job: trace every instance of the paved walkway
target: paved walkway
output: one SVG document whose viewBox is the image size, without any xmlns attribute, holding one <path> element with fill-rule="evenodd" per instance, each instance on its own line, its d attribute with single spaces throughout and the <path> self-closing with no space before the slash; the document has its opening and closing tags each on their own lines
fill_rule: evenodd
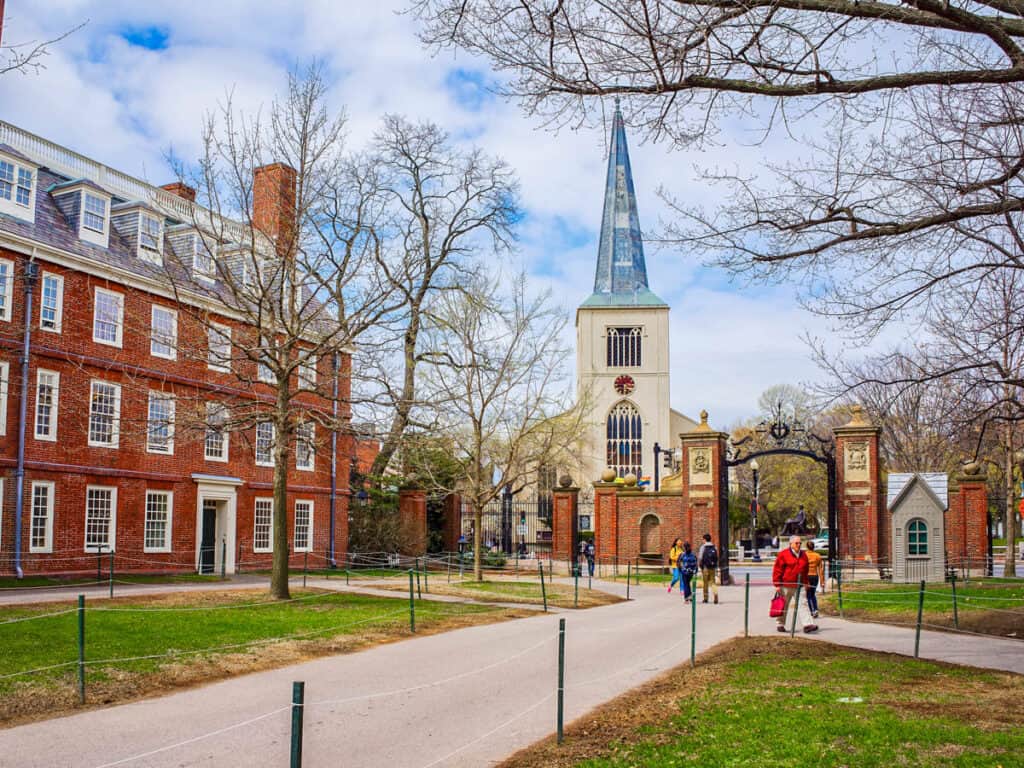
<svg viewBox="0 0 1024 768">
<path fill-rule="evenodd" d="M 306 680 L 304 759 L 308 766 L 334 765 L 400 768 L 488 765 L 551 733 L 554 729 L 558 622 L 566 620 L 566 722 L 690 658 L 690 608 L 658 587 L 633 587 L 634 601 L 576 612 L 551 614 L 423 637 L 246 676 L 171 695 L 0 731 L 0 766 L 280 766 L 288 763 L 291 682 Z M 1024 645 L 1012 641 L 925 633 L 922 656 L 1024 673 Z M 697 653 L 743 632 L 743 588 L 723 588 L 721 605 L 698 605 Z M 821 640 L 912 654 L 912 630 L 822 619 Z M 774 633 L 774 621 L 766 617 L 771 588 L 751 589 L 751 633 Z M 623 585 L 601 584 L 607 591 L 624 591 Z M 343 587 L 333 580 L 316 586 Z"/>
</svg>

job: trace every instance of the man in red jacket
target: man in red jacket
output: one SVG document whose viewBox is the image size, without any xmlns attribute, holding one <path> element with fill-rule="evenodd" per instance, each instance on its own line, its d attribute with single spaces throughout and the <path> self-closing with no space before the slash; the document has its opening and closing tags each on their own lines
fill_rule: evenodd
<svg viewBox="0 0 1024 768">
<path fill-rule="evenodd" d="M 773 582 L 777 590 L 781 592 L 785 600 L 785 607 L 781 616 L 777 617 L 777 631 L 786 632 L 786 620 L 790 605 L 796 597 L 798 585 L 806 586 L 808 582 L 809 562 L 805 554 L 801 551 L 802 541 L 800 535 L 792 535 L 789 541 L 789 547 L 780 551 L 775 560 L 773 570 Z M 803 602 L 798 600 L 794 608 L 797 612 L 805 633 L 812 633 L 818 630 L 806 609 Z"/>
</svg>

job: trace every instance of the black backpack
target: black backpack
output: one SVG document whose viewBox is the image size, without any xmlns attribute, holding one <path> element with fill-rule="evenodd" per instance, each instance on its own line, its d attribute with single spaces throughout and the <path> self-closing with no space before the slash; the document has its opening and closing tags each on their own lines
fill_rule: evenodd
<svg viewBox="0 0 1024 768">
<path fill-rule="evenodd" d="M 718 564 L 718 555 L 716 547 L 711 543 L 707 543 L 705 546 L 701 561 L 701 568 L 715 569 Z"/>
</svg>

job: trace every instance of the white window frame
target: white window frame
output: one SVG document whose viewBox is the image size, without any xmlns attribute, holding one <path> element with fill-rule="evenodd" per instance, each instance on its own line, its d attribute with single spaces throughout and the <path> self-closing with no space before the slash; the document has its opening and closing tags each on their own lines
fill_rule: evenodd
<svg viewBox="0 0 1024 768">
<path fill-rule="evenodd" d="M 312 552 L 313 537 L 314 500 L 297 499 L 294 503 L 293 548 L 295 552 Z M 304 506 L 308 508 L 308 514 L 306 526 L 306 545 L 300 547 L 298 543 L 299 519 L 299 513 L 300 505 Z"/>
<path fill-rule="evenodd" d="M 0 294 L 3 298 L 3 303 L 0 307 L 0 321 L 10 321 L 12 313 L 14 275 L 14 265 L 13 261 L 6 259 L 0 259 L 0 290 Z"/>
<path fill-rule="evenodd" d="M 124 299 L 124 294 L 96 286 L 94 292 L 94 306 L 93 317 L 92 338 L 95 343 L 121 348 L 123 341 Z M 115 299 L 118 307 L 114 340 L 109 340 L 97 337 L 97 329 L 99 302 L 101 295 Z"/>
<path fill-rule="evenodd" d="M 5 361 L 0 361 L 0 436 L 6 435 L 9 382 L 9 363 Z"/>
<path fill-rule="evenodd" d="M 299 364 L 297 369 L 299 386 L 310 390 L 315 390 L 317 385 L 317 358 L 310 353 L 307 353 L 303 360 Z"/>
<path fill-rule="evenodd" d="M 27 208 L 31 206 L 33 201 L 33 192 L 35 177 L 35 173 L 22 166 L 18 166 L 16 175 L 17 179 L 15 185 L 15 204 Z M 26 195 L 26 201 L 22 202 L 19 198 L 19 193 L 23 190 L 27 190 Z M 28 178 L 27 186 L 23 183 L 26 175 Z"/>
<path fill-rule="evenodd" d="M 170 553 L 172 549 L 173 495 L 173 491 L 153 490 L 146 490 L 145 500 L 143 534 L 143 549 L 145 553 Z M 151 496 L 166 496 L 166 519 L 164 541 L 164 546 L 154 547 L 148 544 L 148 526 L 150 518 L 150 508 L 149 504 Z"/>
<path fill-rule="evenodd" d="M 93 378 L 90 382 L 89 407 L 88 416 L 89 420 L 87 431 L 88 438 L 87 442 L 90 447 L 112 448 L 119 448 L 119 438 L 121 395 L 121 385 L 114 383 Z M 110 442 L 101 442 L 93 440 L 92 431 L 92 422 L 95 388 L 98 385 L 114 387 L 114 411 Z"/>
<path fill-rule="evenodd" d="M 262 383 L 271 384 L 276 384 L 276 376 L 270 366 L 263 362 L 265 357 L 269 357 L 269 353 L 265 350 L 270 342 L 261 334 L 259 338 L 259 344 L 257 362 L 257 380 Z"/>
<path fill-rule="evenodd" d="M 62 327 L 63 303 L 63 294 L 64 280 L 62 276 L 49 272 L 44 272 L 40 284 L 40 289 L 39 328 L 44 331 L 54 333 L 61 333 Z M 53 281 L 56 286 L 56 302 L 53 308 L 54 312 L 54 327 L 47 327 L 44 323 L 44 318 L 43 311 L 45 307 L 46 285 L 47 281 Z"/>
<path fill-rule="evenodd" d="M 232 347 L 231 340 L 231 330 L 230 326 L 211 322 L 207 327 L 207 344 L 208 348 L 207 363 L 208 369 L 221 372 L 231 372 Z M 214 335 L 216 335 L 223 339 L 226 344 L 227 350 L 227 356 L 224 362 L 215 362 L 214 354 L 215 348 L 211 342 Z M 220 353 L 218 353 L 218 360 L 220 357 Z"/>
<path fill-rule="evenodd" d="M 35 393 L 35 406 L 33 414 L 33 431 L 34 439 L 53 442 L 57 441 L 60 386 L 60 372 L 44 369 L 38 369 Z M 54 377 L 50 385 L 53 391 L 50 406 L 49 432 L 43 433 L 39 432 L 40 390 L 44 377 Z"/>
<path fill-rule="evenodd" d="M 82 228 L 96 233 L 102 235 L 106 235 L 109 218 L 109 202 L 107 199 L 87 190 L 83 190 L 81 204 L 81 224 Z M 90 200 L 103 204 L 103 214 L 92 211 L 88 208 Z M 101 219 L 101 224 L 99 228 L 92 226 L 88 223 L 90 215 Z"/>
<path fill-rule="evenodd" d="M 315 447 L 315 423 L 311 421 L 305 421 L 297 426 L 295 432 L 296 445 L 295 450 L 295 455 L 296 469 L 300 471 L 314 471 L 316 454 Z M 308 445 L 308 464 L 300 464 L 300 444 L 304 444 Z M 308 429 L 308 437 L 303 433 Z"/>
<path fill-rule="evenodd" d="M 274 544 L 274 501 L 272 497 L 268 498 L 259 497 L 254 500 L 253 535 L 253 553 L 272 553 Z M 259 521 L 261 503 L 269 505 L 269 520 L 266 524 L 268 547 L 263 547 L 257 546 L 258 534 L 262 526 Z"/>
<path fill-rule="evenodd" d="M 227 430 L 221 430 L 220 432 L 222 451 L 222 456 L 214 456 L 209 453 L 207 449 L 210 434 L 209 423 L 211 412 L 220 409 L 226 416 L 227 412 L 227 407 L 223 403 L 207 402 L 206 406 L 207 422 L 206 420 L 207 427 L 204 433 L 204 459 L 208 461 L 213 461 L 223 463 L 227 463 L 229 459 L 229 434 Z"/>
<path fill-rule="evenodd" d="M 256 436 L 253 448 L 254 450 L 254 459 L 256 466 L 270 467 L 274 467 L 274 448 L 276 440 L 276 430 L 273 422 L 258 422 L 256 426 Z M 270 459 L 260 460 L 260 433 L 261 427 L 269 427 L 270 431 L 270 445 L 269 449 Z"/>
<path fill-rule="evenodd" d="M 178 315 L 177 311 L 159 304 L 153 304 L 151 311 L 151 336 L 150 355 L 156 357 L 171 360 L 177 360 L 178 324 Z M 157 317 L 159 313 L 165 313 L 171 317 L 171 327 L 170 336 L 162 338 L 157 333 Z M 162 345 L 169 348 L 169 352 L 159 351 L 157 347 Z"/>
<path fill-rule="evenodd" d="M 54 497 L 55 491 L 55 483 L 51 481 L 34 481 L 30 484 L 29 499 L 29 518 L 28 537 L 30 553 L 48 553 L 52 552 L 55 501 Z M 34 522 L 36 518 L 35 493 L 37 487 L 47 488 L 47 500 L 45 534 L 45 543 L 42 547 L 34 545 Z"/>
<path fill-rule="evenodd" d="M 138 245 L 139 244 L 140 251 L 148 251 L 154 254 L 159 254 L 162 245 L 163 223 L 158 217 L 145 213 L 140 213 L 139 218 Z M 156 229 L 155 234 L 148 229 L 147 224 L 156 224 Z M 153 244 L 146 244 L 146 238 L 152 238 Z"/>
<path fill-rule="evenodd" d="M 147 403 L 146 452 L 163 455 L 174 455 L 175 414 L 176 406 L 175 397 L 172 393 L 150 390 Z M 153 423 L 152 416 L 152 408 L 155 400 L 169 403 L 169 415 L 167 425 L 168 434 L 166 447 L 155 447 L 151 442 L 152 427 Z"/>
<path fill-rule="evenodd" d="M 87 485 L 86 490 L 83 533 L 83 547 L 85 552 L 93 553 L 97 552 L 97 544 L 89 544 L 89 496 L 92 491 L 110 491 L 110 516 L 107 533 L 107 541 L 101 546 L 105 547 L 104 551 L 116 551 L 117 486 Z"/>
</svg>

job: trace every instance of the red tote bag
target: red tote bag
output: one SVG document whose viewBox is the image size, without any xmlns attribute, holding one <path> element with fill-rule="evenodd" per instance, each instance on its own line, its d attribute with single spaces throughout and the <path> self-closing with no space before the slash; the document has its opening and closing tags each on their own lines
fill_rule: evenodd
<svg viewBox="0 0 1024 768">
<path fill-rule="evenodd" d="M 776 592 L 775 596 L 771 599 L 769 617 L 776 618 L 783 615 L 785 607 L 785 602 L 784 598 L 780 592 Z"/>
</svg>

